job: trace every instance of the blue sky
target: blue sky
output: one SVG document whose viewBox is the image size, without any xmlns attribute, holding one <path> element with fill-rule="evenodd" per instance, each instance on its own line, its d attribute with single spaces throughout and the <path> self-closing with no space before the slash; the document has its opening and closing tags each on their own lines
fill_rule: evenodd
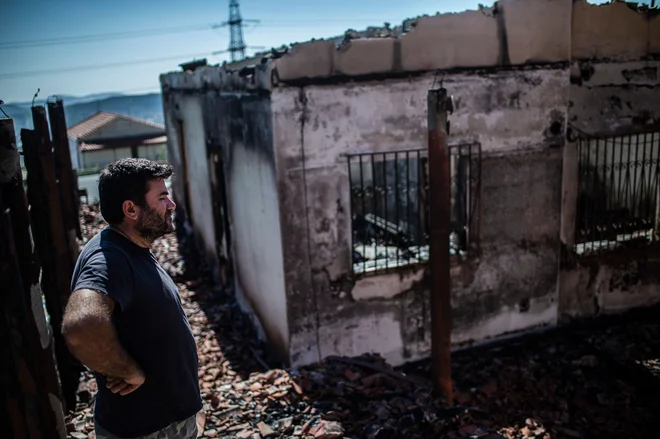
<svg viewBox="0 0 660 439">
<path fill-rule="evenodd" d="M 30 101 L 37 88 L 41 89 L 40 98 L 55 94 L 81 95 L 115 91 L 133 94 L 158 90 L 158 77 L 160 73 L 178 69 L 178 63 L 191 59 L 186 57 L 145 64 L 136 64 L 90 70 L 28 75 L 23 73 L 149 59 L 174 57 L 180 55 L 205 55 L 227 48 L 229 41 L 228 28 L 212 30 L 211 24 L 218 24 L 228 19 L 228 0 L 55 0 L 3 0 L 3 21 L 0 31 L 0 98 L 6 102 Z M 370 25 L 381 25 L 385 20 L 398 25 L 404 18 L 420 15 L 477 8 L 478 0 L 342 0 L 322 1 L 300 0 L 241 0 L 242 17 L 262 20 L 260 24 L 248 26 L 243 33 L 247 45 L 272 47 L 299 41 L 342 34 L 348 28 L 362 29 Z M 168 28 L 202 28 L 207 25 L 206 29 L 186 32 L 70 44 L 7 48 L 2 46 L 19 42 L 138 31 Z M 221 62 L 229 57 L 225 54 L 206 57 L 212 63 Z"/>
<path fill-rule="evenodd" d="M 40 97 L 58 94 L 81 96 L 86 94 L 115 91 L 130 94 L 158 91 L 158 74 L 178 69 L 178 63 L 192 59 L 193 55 L 205 56 L 213 64 L 228 59 L 227 55 L 209 55 L 215 51 L 227 49 L 229 41 L 228 28 L 212 29 L 211 25 L 221 23 L 228 18 L 228 0 L 0 0 L 3 4 L 3 22 L 0 28 L 0 98 L 6 102 L 29 101 L 37 89 L 41 89 Z M 340 35 L 348 28 L 363 29 L 370 25 L 380 25 L 387 21 L 394 25 L 409 17 L 440 12 L 453 12 L 477 8 L 479 0 L 340 0 L 324 1 L 302 0 L 241 0 L 241 12 L 244 18 L 262 20 L 258 25 L 251 24 L 243 31 L 247 45 L 272 47 L 317 38 Z M 133 38 L 115 38 L 74 44 L 42 45 L 31 47 L 7 47 L 21 42 L 113 33 L 144 32 L 166 28 L 186 29 L 187 32 L 140 36 Z M 160 58 L 172 58 L 180 55 L 184 57 L 156 62 L 64 72 L 38 73 L 47 70 L 58 70 Z M 483 4 L 492 5 L 493 0 L 480 0 Z"/>
</svg>

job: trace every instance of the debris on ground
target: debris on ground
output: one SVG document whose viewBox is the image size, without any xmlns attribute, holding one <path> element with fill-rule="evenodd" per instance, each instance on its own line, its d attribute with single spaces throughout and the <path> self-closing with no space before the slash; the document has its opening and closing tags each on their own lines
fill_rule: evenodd
<svg viewBox="0 0 660 439">
<path fill-rule="evenodd" d="M 257 439 L 264 438 L 324 439 L 357 438 L 376 439 L 457 438 L 622 438 L 655 436 L 654 416 L 659 412 L 649 384 L 645 386 L 626 373 L 632 363 L 649 372 L 647 376 L 660 378 L 660 324 L 636 322 L 602 331 L 583 331 L 576 334 L 555 333 L 501 345 L 463 351 L 453 356 L 454 401 L 450 406 L 432 391 L 426 377 L 431 375 L 428 361 L 393 369 L 377 354 L 366 354 L 358 358 L 327 358 L 322 363 L 299 369 L 280 369 L 267 356 L 231 296 L 199 280 L 186 280 L 175 236 L 166 236 L 154 244 L 153 251 L 177 284 L 197 342 L 200 362 L 199 377 L 205 408 L 197 417 L 200 437 Z M 92 413 L 96 385 L 90 373 L 85 373 L 81 379 L 76 410 L 67 416 L 67 429 L 71 438 L 94 438 Z M 83 206 L 81 213 L 85 237 L 83 243 L 105 226 L 96 206 Z M 621 358 L 613 367 L 611 358 Z"/>
<path fill-rule="evenodd" d="M 468 408 L 477 424 L 491 427 L 507 438 L 531 437 L 564 438 L 612 438 L 655 437 L 657 428 L 654 419 L 660 408 L 655 394 L 651 395 L 648 387 L 653 385 L 653 379 L 641 382 L 626 368 L 613 367 L 612 363 L 621 353 L 609 354 L 591 345 L 586 334 L 599 333 L 597 329 L 582 331 L 558 331 L 489 348 L 477 348 L 454 355 L 452 362 L 456 402 Z M 425 364 L 405 368 L 419 374 L 430 373 L 429 366 Z M 635 322 L 634 326 L 660 328 L 660 324 Z M 627 344 L 645 343 L 644 339 L 627 338 Z M 660 357 L 660 350 L 655 350 L 655 358 Z"/>
</svg>

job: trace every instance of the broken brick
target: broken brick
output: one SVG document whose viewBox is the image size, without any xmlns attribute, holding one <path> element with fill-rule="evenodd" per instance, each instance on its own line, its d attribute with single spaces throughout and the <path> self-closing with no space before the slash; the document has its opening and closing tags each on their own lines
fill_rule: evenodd
<svg viewBox="0 0 660 439">
<path fill-rule="evenodd" d="M 257 429 L 258 427 L 260 433 L 263 438 L 266 438 L 270 436 L 275 434 L 275 431 L 269 426 L 263 422 L 259 422 L 258 424 L 257 422 Z"/>
</svg>

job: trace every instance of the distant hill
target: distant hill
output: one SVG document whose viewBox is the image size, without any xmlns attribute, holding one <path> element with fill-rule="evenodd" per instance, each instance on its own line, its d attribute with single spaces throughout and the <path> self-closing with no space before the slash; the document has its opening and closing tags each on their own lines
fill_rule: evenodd
<svg viewBox="0 0 660 439">
<path fill-rule="evenodd" d="M 103 111 L 122 114 L 160 124 L 164 124 L 161 93 L 155 93 L 140 95 L 124 95 L 113 93 L 100 94 L 81 97 L 60 96 L 64 103 L 66 120 L 69 127 L 99 111 Z M 33 129 L 30 107 L 31 103 L 23 103 L 2 104 L 2 108 L 14 121 L 15 128 L 18 142 L 20 143 L 20 130 L 24 128 Z M 44 100 L 37 100 L 34 105 L 44 105 Z"/>
</svg>

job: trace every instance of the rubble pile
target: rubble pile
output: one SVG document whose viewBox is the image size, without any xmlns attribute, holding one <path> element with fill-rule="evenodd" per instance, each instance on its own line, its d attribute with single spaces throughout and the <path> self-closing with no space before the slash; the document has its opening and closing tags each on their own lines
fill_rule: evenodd
<svg viewBox="0 0 660 439">
<path fill-rule="evenodd" d="M 460 428 L 462 410 L 448 409 L 431 395 L 430 390 L 414 383 L 410 378 L 392 369 L 377 355 L 365 356 L 347 364 L 346 359 L 326 360 L 323 364 L 298 370 L 271 369 L 267 371 L 243 376 L 232 369 L 230 360 L 223 361 L 215 345 L 207 340 L 201 351 L 210 351 L 202 361 L 200 372 L 203 397 L 208 404 L 203 432 L 205 437 L 272 438 L 307 437 L 321 439 L 352 437 L 376 438 L 381 439 L 403 437 L 437 437 L 447 430 Z"/>
<path fill-rule="evenodd" d="M 606 328 L 602 331 L 585 331 L 584 338 L 599 349 L 611 356 L 619 359 L 618 365 L 634 369 L 636 374 L 651 376 L 660 380 L 660 322 L 642 322 L 631 319 L 623 324 Z"/>
<path fill-rule="evenodd" d="M 80 207 L 80 219 L 82 236 L 82 240 L 80 243 L 81 247 L 89 241 L 94 236 L 107 225 L 102 216 L 98 205 L 90 205 L 82 204 Z"/>
<path fill-rule="evenodd" d="M 597 348 L 578 332 L 569 331 L 549 334 L 492 348 L 482 348 L 454 355 L 452 364 L 456 403 L 470 408 L 470 412 L 477 423 L 493 428 L 506 437 L 518 437 L 595 438 L 654 437 L 657 427 L 653 419 L 660 409 L 658 403 L 646 394 L 650 382 L 635 381 L 627 368 L 612 367 L 617 358 Z M 428 363 L 414 368 L 416 373 L 428 373 Z M 627 344 L 645 343 L 640 339 L 628 338 Z M 599 332 L 589 329 L 586 333 Z"/>
<path fill-rule="evenodd" d="M 328 358 L 320 364 L 298 369 L 286 370 L 268 358 L 231 296 L 212 287 L 207 281 L 186 279 L 176 240 L 172 235 L 156 242 L 152 250 L 177 283 L 197 342 L 200 362 L 199 377 L 205 410 L 197 416 L 200 437 L 260 439 L 265 438 L 323 439 L 348 438 L 386 439 L 445 438 L 608 438 L 655 437 L 653 417 L 659 411 L 646 386 L 632 380 L 619 368 L 613 367 L 610 360 L 617 353 L 657 373 L 660 342 L 660 325 L 637 323 L 609 330 L 548 335 L 506 344 L 456 353 L 453 357 L 454 401 L 450 406 L 432 392 L 426 377 L 430 376 L 429 361 L 394 369 L 375 353 L 355 358 Z M 69 436 L 76 438 L 94 438 L 92 409 L 96 387 L 91 375 L 86 372 L 81 379 L 76 410 L 67 417 Z M 84 242 L 105 226 L 96 207 L 82 206 Z"/>
</svg>

